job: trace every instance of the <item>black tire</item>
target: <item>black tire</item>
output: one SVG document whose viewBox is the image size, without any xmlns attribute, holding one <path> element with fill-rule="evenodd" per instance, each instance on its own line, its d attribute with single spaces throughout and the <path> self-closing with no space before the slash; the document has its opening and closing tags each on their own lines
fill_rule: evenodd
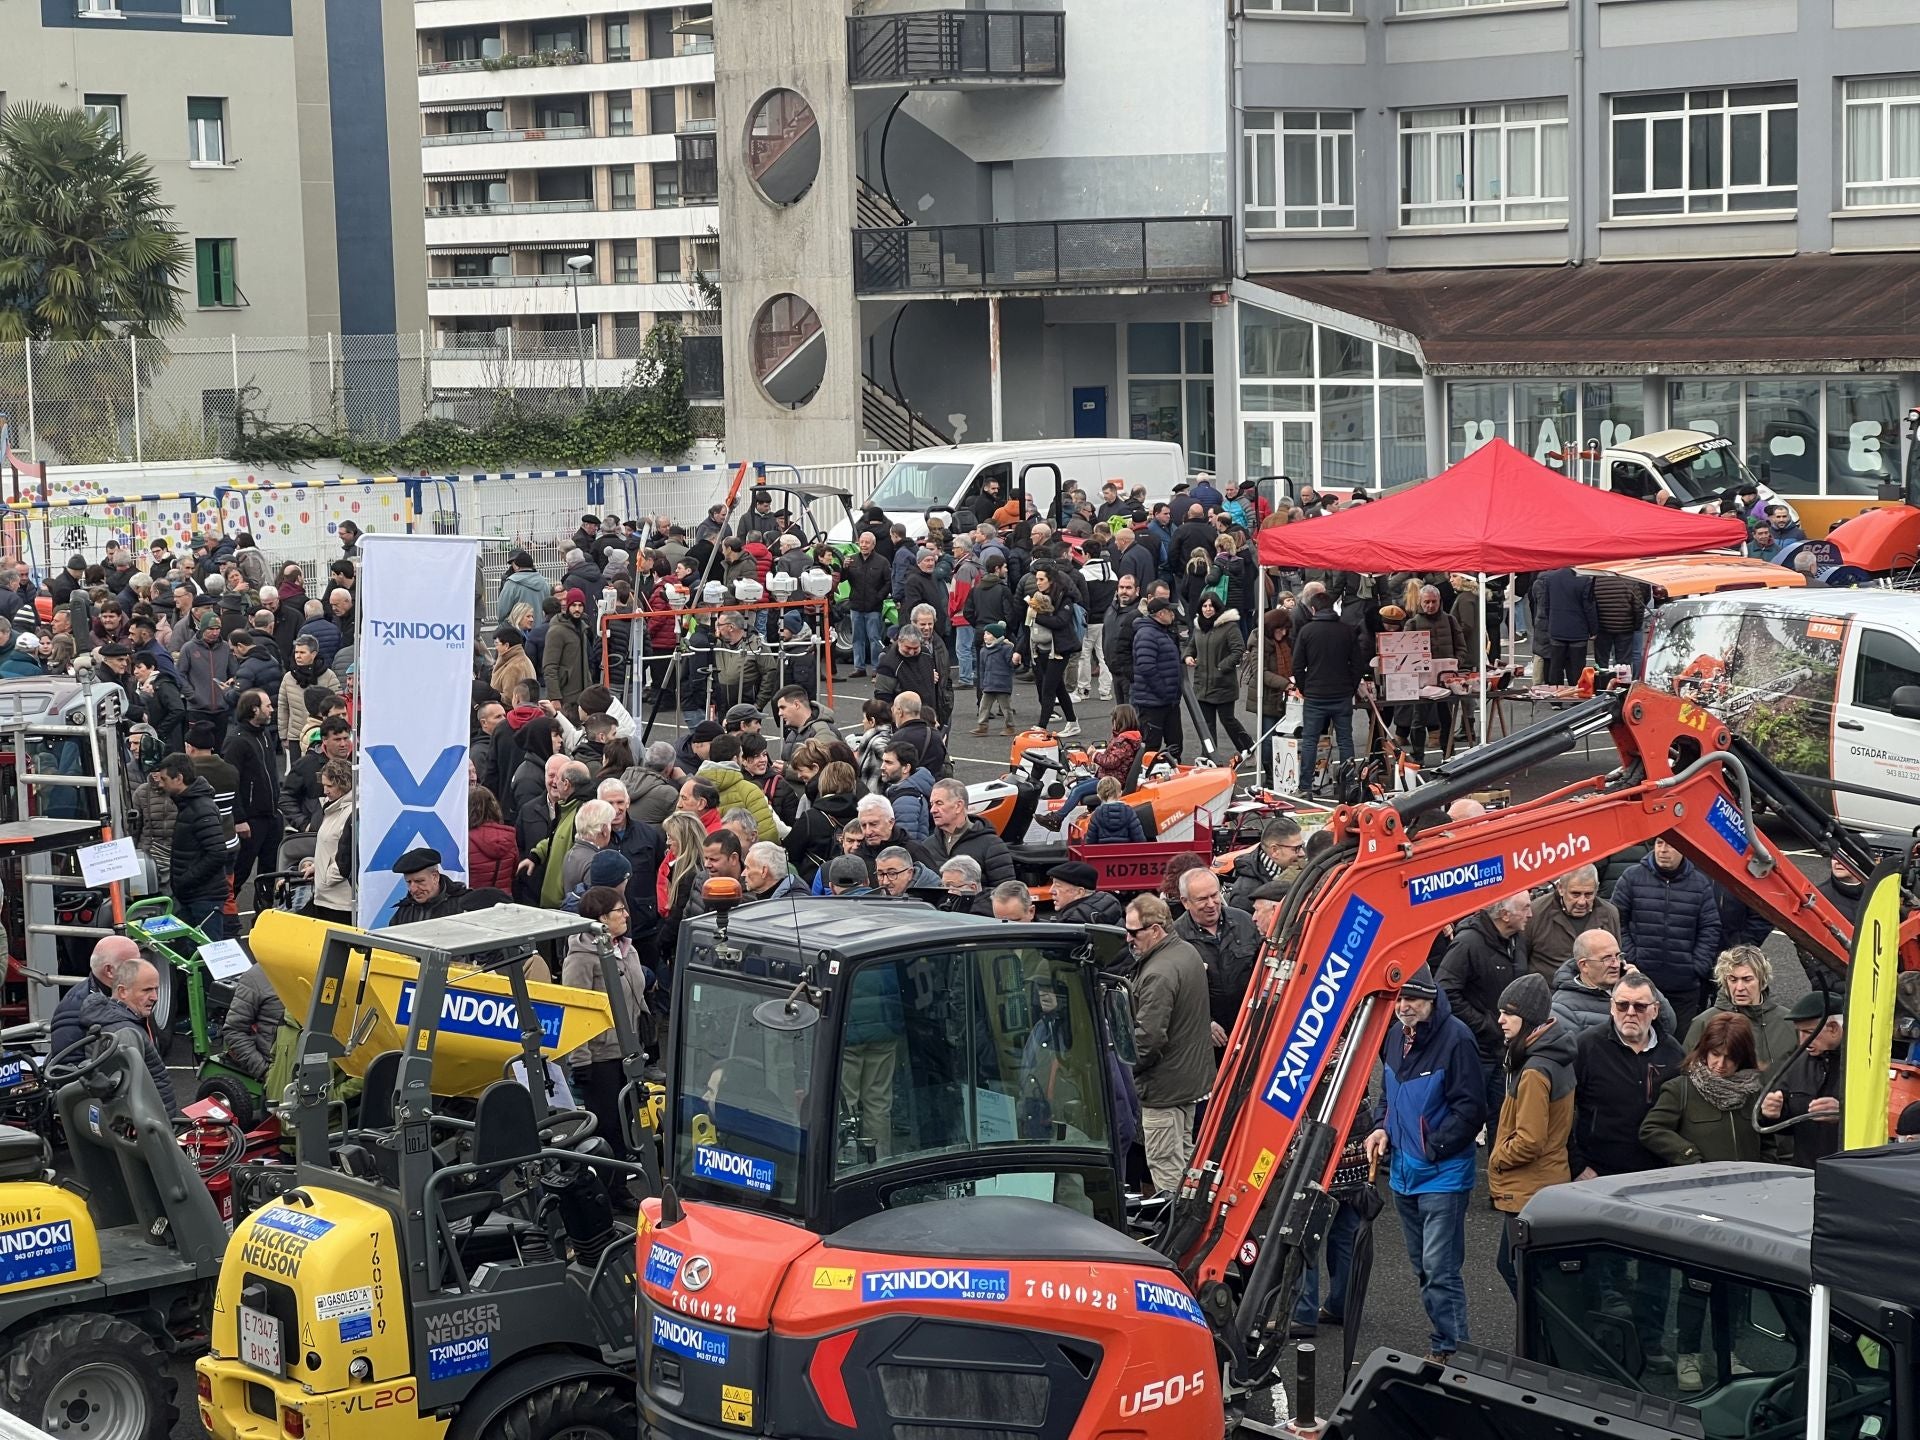
<svg viewBox="0 0 1920 1440">
<path fill-rule="evenodd" d="M 234 1076 L 216 1074 L 201 1080 L 195 1092 L 195 1101 L 216 1098 L 232 1113 L 234 1124 L 243 1132 L 249 1131 L 260 1121 L 259 1104 L 248 1089 Z"/>
<path fill-rule="evenodd" d="M 628 1440 L 639 1432 L 638 1413 L 633 1391 L 611 1379 L 579 1378 L 537 1392 L 514 1403 L 493 1420 L 486 1429 L 481 1440 Z"/>
<path fill-rule="evenodd" d="M 69 1313 L 22 1336 L 7 1357 L 4 1386 L 5 1409 L 65 1440 L 168 1440 L 179 1419 L 175 1383 L 165 1358 L 147 1333 L 128 1321 L 100 1313 Z"/>
<path fill-rule="evenodd" d="M 168 955 L 158 947 L 142 950 L 142 956 L 155 966 L 159 980 L 159 994 L 150 1019 L 150 1028 L 162 1062 L 170 1062 L 175 1038 L 173 1028 L 178 1016 L 185 1013 L 184 978 L 172 963 Z"/>
</svg>

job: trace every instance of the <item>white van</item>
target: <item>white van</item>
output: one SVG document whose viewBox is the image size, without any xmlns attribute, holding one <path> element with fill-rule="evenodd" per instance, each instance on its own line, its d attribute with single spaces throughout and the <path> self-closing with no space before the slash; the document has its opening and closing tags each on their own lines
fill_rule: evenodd
<svg viewBox="0 0 1920 1440">
<path fill-rule="evenodd" d="M 1098 506 L 1103 483 L 1118 480 L 1125 493 L 1144 486 L 1148 505 L 1170 499 L 1174 485 L 1186 479 L 1185 456 L 1180 446 L 1167 442 L 1097 439 L 1045 439 L 1014 442 L 966 444 L 917 450 L 902 455 L 880 481 L 868 503 L 884 510 L 889 521 L 903 524 L 911 537 L 925 536 L 929 512 L 971 511 L 980 522 L 1013 494 L 1030 495 L 1043 516 L 1055 513 L 1059 491 L 1065 484 L 1076 483 Z M 851 540 L 851 520 L 828 533 L 831 541 Z"/>
<path fill-rule="evenodd" d="M 1800 778 L 1811 797 L 1849 827 L 1879 836 L 1910 835 L 1920 823 L 1920 595 L 1893 589 L 1741 591 L 1674 601 L 1658 613 L 1646 657 L 1646 682 L 1693 699 L 1720 715 L 1782 770 Z"/>
</svg>

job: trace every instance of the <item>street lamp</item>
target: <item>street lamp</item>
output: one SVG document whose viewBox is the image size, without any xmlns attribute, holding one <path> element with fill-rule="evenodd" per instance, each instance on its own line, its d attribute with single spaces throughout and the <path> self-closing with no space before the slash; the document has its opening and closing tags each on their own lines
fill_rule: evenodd
<svg viewBox="0 0 1920 1440">
<path fill-rule="evenodd" d="M 592 269 L 595 257 L 589 253 L 570 256 L 564 262 L 570 274 L 576 324 L 576 349 L 578 358 L 580 399 L 583 406 L 586 398 L 586 360 L 579 290 L 580 279 L 583 273 Z"/>
</svg>

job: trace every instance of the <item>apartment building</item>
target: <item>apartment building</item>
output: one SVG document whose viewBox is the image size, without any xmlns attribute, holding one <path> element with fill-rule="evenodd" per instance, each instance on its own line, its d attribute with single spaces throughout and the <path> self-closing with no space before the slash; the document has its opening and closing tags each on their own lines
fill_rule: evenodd
<svg viewBox="0 0 1920 1440">
<path fill-rule="evenodd" d="M 886 0 L 784 0 L 779 5 L 723 4 L 714 14 L 729 452 L 796 464 L 846 461 L 859 449 L 1054 435 L 1137 436 L 1182 442 L 1196 467 L 1213 464 L 1215 335 L 1232 336 L 1231 111 L 1222 89 L 1228 69 L 1227 12 L 1216 0 L 1078 0 L 1073 6 L 931 7 Z"/>
<path fill-rule="evenodd" d="M 1676 425 L 1735 437 L 1746 461 L 1788 495 L 1872 495 L 1901 471 L 1902 417 L 1920 391 L 1920 7 L 1907 0 L 1235 0 L 1233 84 L 1241 139 L 1235 179 L 1241 275 L 1232 288 L 1237 343 L 1220 345 L 1221 469 L 1342 487 L 1387 485 L 1431 474 L 1496 435 L 1556 467 L 1567 450 Z"/>
<path fill-rule="evenodd" d="M 710 286 L 718 271 L 719 224 L 711 5 L 606 4 L 596 0 L 416 0 L 428 287 L 436 384 L 582 389 L 621 383 L 648 328 L 669 318 L 687 334 L 690 398 L 716 398 L 720 381 Z"/>
<path fill-rule="evenodd" d="M 285 0 L 42 0 L 0 8 L 0 103 L 31 100 L 105 115 L 127 145 L 148 157 L 194 258 L 184 294 L 181 346 L 236 338 L 414 334 L 426 321 L 410 18 L 372 0 L 323 5 Z M 381 362 L 375 348 L 362 348 L 370 365 Z"/>
</svg>

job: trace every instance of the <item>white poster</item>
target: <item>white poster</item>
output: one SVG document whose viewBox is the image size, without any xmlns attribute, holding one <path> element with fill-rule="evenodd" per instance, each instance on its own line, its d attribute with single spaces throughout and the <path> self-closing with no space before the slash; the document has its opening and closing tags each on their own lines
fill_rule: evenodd
<svg viewBox="0 0 1920 1440">
<path fill-rule="evenodd" d="M 391 867 L 406 852 L 422 845 L 440 852 L 443 874 L 463 880 L 467 872 L 467 773 L 477 540 L 456 537 L 368 534 L 361 539 L 357 664 L 359 681 L 358 921 L 365 929 L 387 924 L 405 892 L 405 881 Z"/>
</svg>

